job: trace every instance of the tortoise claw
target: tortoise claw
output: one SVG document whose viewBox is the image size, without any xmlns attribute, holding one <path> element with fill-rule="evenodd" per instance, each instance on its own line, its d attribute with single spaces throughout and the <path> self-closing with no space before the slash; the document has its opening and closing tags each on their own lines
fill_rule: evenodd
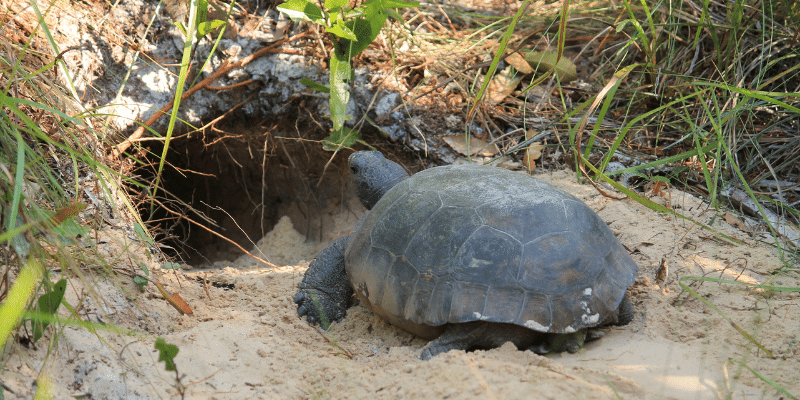
<svg viewBox="0 0 800 400">
<path fill-rule="evenodd" d="M 320 323 L 323 329 L 327 329 L 331 322 L 341 320 L 345 315 L 349 300 L 353 294 L 353 290 L 347 278 L 344 262 L 344 253 L 350 238 L 346 236 L 335 240 L 318 253 L 316 257 L 310 264 L 299 286 L 299 291 L 293 299 L 298 306 L 297 311 L 300 316 L 306 316 L 307 323 L 312 324 Z"/>
<path fill-rule="evenodd" d="M 305 315 L 307 323 L 313 325 L 319 323 L 323 329 L 327 329 L 332 321 L 339 321 L 344 317 L 345 311 L 344 307 L 337 308 L 338 304 L 331 301 L 331 296 L 324 292 L 311 289 L 301 289 L 293 300 L 298 305 L 297 312 L 301 318 Z"/>
</svg>

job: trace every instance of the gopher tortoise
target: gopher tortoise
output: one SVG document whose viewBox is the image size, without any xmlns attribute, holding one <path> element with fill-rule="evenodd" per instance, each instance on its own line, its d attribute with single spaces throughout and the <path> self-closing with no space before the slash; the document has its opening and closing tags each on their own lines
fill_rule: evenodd
<svg viewBox="0 0 800 400">
<path fill-rule="evenodd" d="M 433 340 L 422 350 L 422 360 L 453 349 L 490 349 L 511 341 L 519 348 L 542 353 L 580 350 L 584 342 L 602 337 L 604 332 L 592 328 L 630 323 L 634 311 L 625 291 L 635 278 L 638 267 L 602 219 L 577 198 L 528 175 L 494 167 L 467 165 L 435 167 L 409 177 L 402 167 L 374 151 L 361 151 L 350 155 L 349 163 L 359 199 L 369 211 L 361 217 L 351 235 L 334 240 L 314 258 L 304 276 L 294 302 L 298 304 L 298 314 L 310 323 L 319 323 L 325 328 L 344 317 L 353 292 L 372 311 L 394 325 L 420 337 Z"/>
</svg>

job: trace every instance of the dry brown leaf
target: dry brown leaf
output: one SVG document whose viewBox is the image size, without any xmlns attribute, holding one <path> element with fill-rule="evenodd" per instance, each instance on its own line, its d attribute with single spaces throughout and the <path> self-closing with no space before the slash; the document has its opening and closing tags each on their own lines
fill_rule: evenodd
<svg viewBox="0 0 800 400">
<path fill-rule="evenodd" d="M 537 130 L 530 128 L 525 133 L 525 139 L 528 140 L 533 138 L 540 133 L 542 132 Z"/>
<path fill-rule="evenodd" d="M 489 156 L 493 156 L 499 152 L 499 150 L 496 145 L 488 143 L 486 141 L 470 136 L 468 144 L 465 135 L 458 135 L 456 136 L 446 136 L 442 139 L 454 150 L 459 153 L 466 156 L 473 156 L 475 155 L 488 157 Z"/>
<path fill-rule="evenodd" d="M 164 288 L 162 284 L 157 282 L 153 282 L 158 290 L 161 294 L 168 302 L 172 307 L 176 309 L 179 313 L 189 315 L 193 315 L 193 312 L 189 305 L 182 298 L 178 293 L 171 293 Z"/>
<path fill-rule="evenodd" d="M 542 155 L 542 150 L 543 150 L 545 146 L 538 142 L 534 142 L 529 145 L 526 151 L 530 153 L 534 158 L 535 159 L 539 159 Z"/>
<path fill-rule="evenodd" d="M 723 216 L 726 222 L 742 231 L 747 232 L 749 233 L 750 231 L 744 223 L 738 218 L 734 215 L 729 213 L 725 213 Z"/>
<path fill-rule="evenodd" d="M 534 171 L 536 167 L 535 158 L 530 157 L 527 151 L 523 159 L 523 164 L 525 165 L 529 172 L 533 172 Z"/>
<path fill-rule="evenodd" d="M 544 147 L 541 143 L 531 143 L 526 149 L 525 155 L 523 159 L 523 164 L 528 168 L 529 172 L 533 172 L 536 166 L 535 161 L 541 158 Z"/>
<path fill-rule="evenodd" d="M 487 104 L 491 105 L 496 104 L 502 101 L 510 94 L 514 91 L 521 80 L 521 75 L 517 73 L 510 67 L 504 70 L 495 76 L 490 83 L 488 89 L 488 93 Z"/>
<path fill-rule="evenodd" d="M 509 64 L 522 74 L 528 75 L 533 74 L 534 70 L 528 63 L 523 56 L 518 53 L 519 52 L 514 52 L 508 56 L 505 60 Z"/>
<path fill-rule="evenodd" d="M 668 278 L 668 266 L 666 258 L 662 257 L 661 263 L 656 272 L 655 280 L 656 284 L 661 285 L 659 286 L 665 287 L 667 276 Z"/>
</svg>

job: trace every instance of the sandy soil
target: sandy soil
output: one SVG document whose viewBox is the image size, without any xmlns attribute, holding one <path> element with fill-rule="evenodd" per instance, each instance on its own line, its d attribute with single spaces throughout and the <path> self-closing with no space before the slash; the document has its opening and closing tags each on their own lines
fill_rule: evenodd
<svg viewBox="0 0 800 400">
<path fill-rule="evenodd" d="M 123 295 L 109 282 L 101 282 L 94 288 L 104 300 L 78 300 L 78 294 L 86 292 L 72 281 L 67 298 L 88 320 L 113 323 L 142 332 L 138 337 L 98 331 L 105 343 L 85 329 L 67 327 L 47 359 L 49 337 L 39 342 L 38 349 L 19 347 L 1 372 L 7 398 L 32 398 L 40 369 L 50 374 L 53 394 L 59 399 L 82 395 L 96 399 L 179 398 L 175 373 L 165 371 L 153 344 L 157 335 L 180 348 L 176 361 L 187 398 L 265 398 L 270 399 L 319 398 L 578 399 L 656 399 L 777 398 L 782 395 L 742 365 L 746 365 L 796 396 L 800 391 L 797 375 L 798 363 L 797 337 L 800 332 L 800 310 L 797 293 L 764 290 L 714 282 L 684 281 L 776 356 L 771 359 L 742 336 L 716 312 L 679 289 L 677 278 L 691 275 L 799 288 L 797 278 L 769 274 L 780 266 L 776 250 L 753 239 L 721 218 L 694 197 L 675 190 L 654 199 L 745 243 L 735 246 L 714 238 L 714 233 L 686 221 L 658 214 L 630 200 L 615 201 L 602 196 L 591 186 L 577 184 L 570 171 L 536 176 L 585 200 L 612 228 L 640 266 L 640 276 L 629 290 L 637 310 L 635 320 L 629 326 L 607 329 L 607 336 L 575 354 L 556 354 L 543 357 L 510 345 L 487 351 L 451 351 L 424 363 L 416 358 L 425 342 L 393 327 L 359 305 L 351 308 L 346 318 L 324 333 L 298 319 L 292 299 L 308 262 L 325 243 L 307 242 L 286 217 L 258 246 L 281 268 L 261 268 L 243 259 L 232 261 L 228 267 L 159 274 L 170 290 L 179 292 L 194 310 L 194 315 L 178 315 L 150 284 L 145 295 Z M 327 237 L 346 234 L 359 214 L 338 206 L 330 217 L 336 221 Z M 99 248 L 111 255 L 128 236 L 114 230 L 104 234 L 115 239 Z M 669 270 L 664 282 L 656 277 L 663 259 Z M 227 287 L 202 286 L 197 276 Z M 126 243 L 134 253 L 143 254 L 134 243 Z"/>
</svg>

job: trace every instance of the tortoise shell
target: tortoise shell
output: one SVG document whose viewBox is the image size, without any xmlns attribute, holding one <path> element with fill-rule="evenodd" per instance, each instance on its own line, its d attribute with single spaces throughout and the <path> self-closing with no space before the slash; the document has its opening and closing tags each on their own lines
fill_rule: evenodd
<svg viewBox="0 0 800 400">
<path fill-rule="evenodd" d="M 603 220 L 578 198 L 528 175 L 493 167 L 467 165 L 430 168 L 403 180 L 390 189 L 357 224 L 345 254 L 347 275 L 361 301 L 394 324 L 421 337 L 436 337 L 446 324 L 485 321 L 516 324 L 539 332 L 568 333 L 599 325 L 617 309 L 627 288 L 634 280 L 638 267 Z"/>
</svg>

